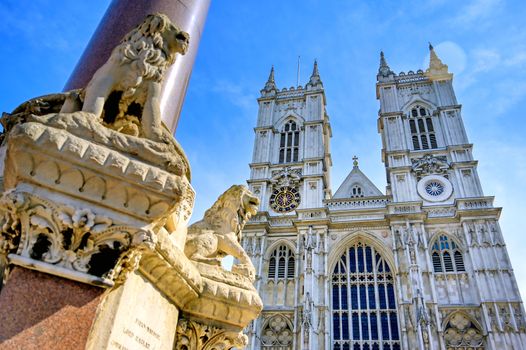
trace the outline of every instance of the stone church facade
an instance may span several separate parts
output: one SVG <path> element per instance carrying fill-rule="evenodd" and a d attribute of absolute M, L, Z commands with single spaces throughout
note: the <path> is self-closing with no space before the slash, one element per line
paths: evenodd
<path fill-rule="evenodd" d="M 526 349 L 526 323 L 523 306 L 498 220 L 502 209 L 493 206 L 493 197 L 484 195 L 458 103 L 452 85 L 452 75 L 430 46 L 430 65 L 426 71 L 393 74 L 382 53 L 377 77 L 376 96 L 379 101 L 378 128 L 382 141 L 382 159 L 386 169 L 387 187 L 384 194 L 361 171 L 356 157 L 351 172 L 334 193 L 331 186 L 330 125 L 323 86 L 316 62 L 309 82 L 303 87 L 278 90 L 272 71 L 258 101 L 259 105 L 249 187 L 261 199 L 260 211 L 245 227 L 243 245 L 256 267 L 257 277 L 256 286 L 264 302 L 264 312 L 248 327 L 249 349 L 281 350 L 292 349 L 376 350 L 419 349 Z"/>

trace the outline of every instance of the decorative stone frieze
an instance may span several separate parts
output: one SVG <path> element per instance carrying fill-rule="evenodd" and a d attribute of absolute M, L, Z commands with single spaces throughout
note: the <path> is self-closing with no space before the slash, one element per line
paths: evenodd
<path fill-rule="evenodd" d="M 430 175 L 447 175 L 448 170 L 450 167 L 445 156 L 436 156 L 428 154 L 420 158 L 416 159 L 412 159 L 412 170 L 416 175 L 418 180 L 425 176 Z"/>

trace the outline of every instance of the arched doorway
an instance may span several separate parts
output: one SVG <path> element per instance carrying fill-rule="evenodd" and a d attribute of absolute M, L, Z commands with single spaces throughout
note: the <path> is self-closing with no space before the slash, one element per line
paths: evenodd
<path fill-rule="evenodd" d="M 360 241 L 356 242 L 348 246 L 335 265 L 331 277 L 332 350 L 400 350 L 400 340 L 394 286 L 394 278 L 389 265 L 375 248 Z"/>

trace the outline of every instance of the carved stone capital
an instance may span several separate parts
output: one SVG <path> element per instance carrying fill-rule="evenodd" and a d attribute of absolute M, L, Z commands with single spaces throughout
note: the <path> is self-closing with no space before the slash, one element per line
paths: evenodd
<path fill-rule="evenodd" d="M 178 322 L 176 338 L 176 344 L 174 349 L 179 350 L 228 350 L 234 348 L 244 349 L 248 342 L 248 337 L 241 332 L 230 331 L 220 328 L 200 323 L 190 320 L 182 318 Z"/>

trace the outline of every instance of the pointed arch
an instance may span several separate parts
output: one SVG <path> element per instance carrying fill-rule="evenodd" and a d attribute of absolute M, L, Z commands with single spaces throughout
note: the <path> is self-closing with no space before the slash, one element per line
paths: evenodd
<path fill-rule="evenodd" d="M 434 112 L 437 108 L 437 106 L 432 102 L 431 101 L 424 98 L 419 95 L 413 95 L 403 106 L 402 104 L 401 110 L 406 112 L 410 110 L 412 106 L 417 104 L 422 105 L 426 108 L 430 110 L 430 112 Z"/>
<path fill-rule="evenodd" d="M 405 103 L 403 111 L 406 113 L 411 141 L 410 143 L 414 150 L 421 150 L 434 149 L 438 148 L 436 131 L 438 122 L 434 121 L 432 104 L 423 102 L 416 99 L 411 103 Z"/>
<path fill-rule="evenodd" d="M 466 271 L 464 261 L 463 249 L 456 239 L 446 232 L 440 231 L 434 235 L 430 241 L 429 251 L 431 255 L 432 265 L 433 263 L 433 269 L 435 273 L 462 273 Z"/>
<path fill-rule="evenodd" d="M 281 117 L 274 123 L 277 132 L 278 131 L 279 132 L 283 130 L 284 126 L 287 122 L 291 120 L 295 122 L 300 126 L 303 126 L 305 122 L 305 119 L 300 115 L 294 111 L 292 110 L 293 111 L 289 111 Z"/>
<path fill-rule="evenodd" d="M 360 348 L 374 349 L 380 347 L 392 349 L 400 349 L 400 331 L 397 307 L 398 302 L 395 284 L 395 274 L 391 265 L 386 258 L 390 255 L 384 244 L 378 244 L 378 239 L 371 235 L 361 232 L 357 232 L 342 240 L 333 254 L 330 265 L 330 295 L 332 344 L 332 349 L 337 350 Z"/>
<path fill-rule="evenodd" d="M 345 251 L 347 247 L 357 241 L 361 241 L 374 247 L 388 263 L 392 271 L 396 274 L 396 267 L 392 251 L 385 243 L 385 242 L 378 238 L 374 233 L 361 230 L 350 231 L 349 234 L 336 241 L 333 245 L 333 249 L 329 252 L 328 263 L 329 271 L 333 271 L 334 268 L 340 257 Z"/>
<path fill-rule="evenodd" d="M 265 260 L 268 261 L 267 276 L 266 274 L 267 281 L 273 281 L 276 283 L 281 280 L 295 279 L 295 264 L 296 266 L 295 251 L 293 245 L 291 245 L 289 241 L 283 240 L 279 240 L 270 246 L 265 255 Z"/>

